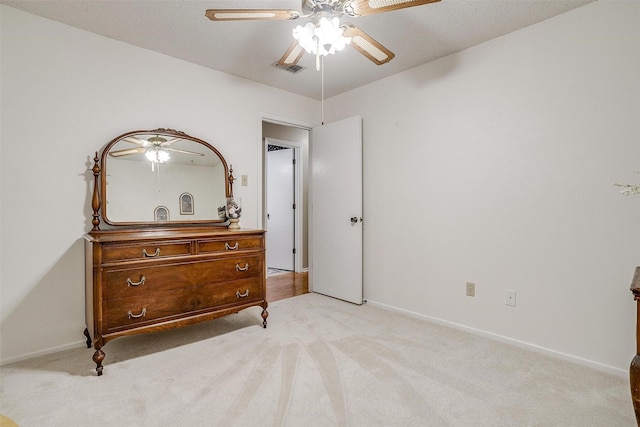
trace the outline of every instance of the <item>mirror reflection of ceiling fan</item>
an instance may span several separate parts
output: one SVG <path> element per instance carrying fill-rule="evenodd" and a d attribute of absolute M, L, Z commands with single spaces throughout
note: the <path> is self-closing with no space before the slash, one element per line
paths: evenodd
<path fill-rule="evenodd" d="M 356 26 L 348 23 L 340 25 L 339 18 L 345 15 L 351 17 L 359 17 L 437 2 L 441 0 L 302 0 L 301 11 L 278 9 L 208 9 L 205 14 L 211 21 L 266 20 L 293 20 L 301 18 L 309 18 L 309 22 L 305 26 L 299 25 L 293 30 L 294 41 L 278 62 L 278 66 L 290 67 L 297 64 L 305 51 L 316 55 L 316 68 L 319 68 L 319 58 L 343 49 L 346 45 L 350 45 L 367 58 L 378 65 L 386 64 L 395 56 L 392 52 Z"/>
<path fill-rule="evenodd" d="M 170 159 L 170 152 L 175 152 L 197 156 L 204 156 L 204 154 L 186 150 L 182 150 L 171 147 L 172 143 L 173 144 L 183 138 L 174 138 L 168 141 L 166 138 L 156 135 L 144 140 L 133 137 L 128 137 L 123 139 L 124 141 L 138 145 L 138 147 L 113 151 L 108 152 L 110 156 L 117 157 L 125 156 L 135 154 L 144 153 L 146 158 L 153 163 L 163 163 Z"/>

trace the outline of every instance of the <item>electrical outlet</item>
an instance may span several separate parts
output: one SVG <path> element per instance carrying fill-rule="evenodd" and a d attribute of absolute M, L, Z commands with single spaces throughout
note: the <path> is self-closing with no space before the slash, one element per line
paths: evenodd
<path fill-rule="evenodd" d="M 475 283 L 471 282 L 467 282 L 466 285 L 466 295 L 468 296 L 475 297 Z"/>
<path fill-rule="evenodd" d="M 248 184 L 248 175 L 242 175 L 241 178 L 241 185 L 243 186 L 247 186 Z"/>
<path fill-rule="evenodd" d="M 505 305 L 515 307 L 516 305 L 516 291 L 509 290 L 505 290 Z"/>

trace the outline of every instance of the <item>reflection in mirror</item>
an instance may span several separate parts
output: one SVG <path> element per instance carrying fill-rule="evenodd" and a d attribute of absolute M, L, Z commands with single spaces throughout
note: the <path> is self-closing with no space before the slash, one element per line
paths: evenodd
<path fill-rule="evenodd" d="M 157 206 L 154 211 L 155 221 L 168 221 L 169 219 L 169 213 L 168 209 L 164 206 Z"/>
<path fill-rule="evenodd" d="M 113 141 L 106 147 L 102 157 L 102 212 L 104 221 L 112 225 L 126 224 L 149 224 L 155 222 L 187 223 L 200 222 L 222 222 L 226 219 L 219 215 L 219 208 L 225 204 L 228 185 L 227 176 L 228 172 L 226 163 L 217 150 L 205 142 L 176 131 L 160 129 L 154 131 L 143 131 L 126 134 Z M 159 214 L 157 207 L 164 207 L 166 214 Z"/>
<path fill-rule="evenodd" d="M 180 213 L 184 215 L 194 215 L 193 196 L 189 193 L 184 193 L 180 195 Z"/>

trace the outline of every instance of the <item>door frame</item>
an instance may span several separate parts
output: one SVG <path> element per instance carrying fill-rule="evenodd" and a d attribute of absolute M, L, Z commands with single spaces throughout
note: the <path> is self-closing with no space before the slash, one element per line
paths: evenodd
<path fill-rule="evenodd" d="M 266 145 L 262 130 L 264 122 L 290 127 L 306 130 L 310 134 L 313 124 L 306 122 L 266 113 L 258 113 L 258 138 L 257 145 L 259 154 L 258 165 L 258 201 L 257 205 L 259 210 L 257 217 L 258 221 L 258 228 L 266 230 Z M 302 259 L 298 250 L 294 260 L 294 267 L 296 272 L 300 272 L 304 271 Z M 297 227 L 302 227 L 302 209 L 297 209 L 295 222 Z M 303 174 L 302 152 L 297 152 L 295 157 L 301 160 L 298 163 L 297 173 Z M 296 240 L 296 248 L 302 248 L 302 234 L 301 230 L 295 229 L 295 235 L 300 241 Z M 309 242 L 305 248 L 309 261 L 309 268 L 311 268 L 311 255 Z M 305 215 L 309 216 L 309 209 L 306 209 Z M 310 229 L 308 239 L 312 240 Z M 303 181 L 296 179 L 299 185 Z M 312 191 L 309 187 L 309 198 Z M 302 200 L 302 197 L 296 197 L 297 200 Z M 308 290 L 312 290 L 311 283 Z M 309 138 L 309 146 L 312 141 Z M 303 146 L 297 148 L 303 149 Z"/>
<path fill-rule="evenodd" d="M 266 161 L 268 150 L 268 145 L 275 145 L 287 147 L 293 149 L 294 153 L 294 183 L 293 196 L 296 207 L 294 214 L 294 246 L 296 250 L 294 254 L 294 271 L 299 272 L 303 270 L 302 265 L 302 258 L 299 251 L 303 244 L 302 234 L 302 225 L 303 221 L 302 214 L 302 169 L 302 160 L 304 152 L 304 146 L 300 143 L 267 137 L 263 137 L 263 156 L 265 156 L 265 160 L 263 172 L 264 178 L 264 194 L 266 195 L 268 168 L 268 162 Z M 265 208 L 263 212 L 263 220 L 266 228 L 267 220 L 266 216 L 268 212 L 266 208 L 267 202 L 267 198 L 265 195 L 264 200 Z"/>

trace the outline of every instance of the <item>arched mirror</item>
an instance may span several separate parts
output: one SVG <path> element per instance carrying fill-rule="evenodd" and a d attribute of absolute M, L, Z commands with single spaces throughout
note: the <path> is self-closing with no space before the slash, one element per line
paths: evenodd
<path fill-rule="evenodd" d="M 216 148 L 204 141 L 172 129 L 155 129 L 129 132 L 119 136 L 110 142 L 103 151 L 100 162 L 100 200 L 102 221 L 111 225 L 147 225 L 151 226 L 181 224 L 224 223 L 226 219 L 224 209 L 225 203 L 231 192 L 228 167 L 226 161 Z M 158 206 L 163 208 L 159 213 Z"/>

